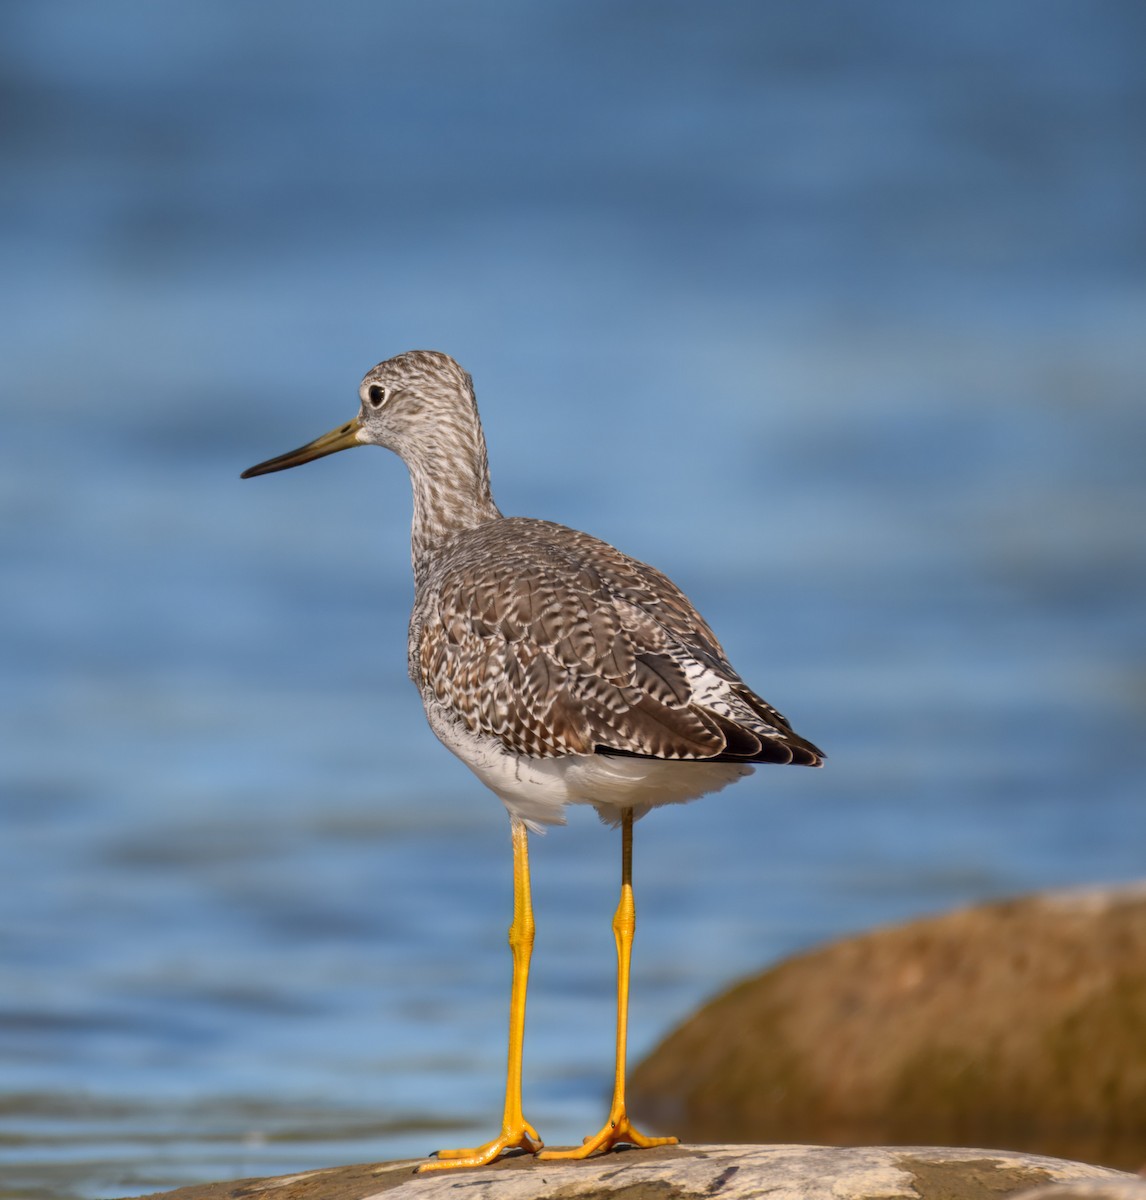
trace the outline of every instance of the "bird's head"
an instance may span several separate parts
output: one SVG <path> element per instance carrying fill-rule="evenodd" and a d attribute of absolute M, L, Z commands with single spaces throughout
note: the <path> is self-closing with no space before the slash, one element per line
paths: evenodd
<path fill-rule="evenodd" d="M 379 363 L 366 374 L 359 387 L 360 410 L 352 420 L 297 449 L 251 467 L 242 473 L 243 478 L 284 470 L 342 450 L 362 445 L 382 445 L 409 460 L 418 455 L 419 445 L 429 437 L 440 438 L 475 422 L 476 414 L 471 377 L 448 355 L 434 351 L 409 351 Z"/>

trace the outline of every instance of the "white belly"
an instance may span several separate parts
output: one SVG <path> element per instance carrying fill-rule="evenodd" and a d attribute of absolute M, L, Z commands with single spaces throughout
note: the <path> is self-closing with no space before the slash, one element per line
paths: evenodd
<path fill-rule="evenodd" d="M 493 738 L 475 735 L 439 705 L 426 705 L 428 721 L 439 740 L 499 796 L 511 814 L 538 832 L 543 825 L 565 824 L 564 807 L 570 803 L 593 804 L 602 820 L 614 825 L 620 822 L 622 810 L 632 808 L 637 819 L 658 805 L 687 802 L 720 789 L 754 771 L 750 764 L 697 762 L 595 755 L 572 755 L 546 759 L 531 758 L 508 752 Z"/>

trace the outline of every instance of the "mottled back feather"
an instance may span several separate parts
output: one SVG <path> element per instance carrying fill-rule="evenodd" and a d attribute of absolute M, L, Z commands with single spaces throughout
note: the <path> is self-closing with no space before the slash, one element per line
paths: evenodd
<path fill-rule="evenodd" d="M 664 759 L 819 764 L 822 753 L 793 732 L 785 719 L 750 690 L 732 668 L 714 634 L 680 590 L 660 572 L 594 537 L 547 521 L 500 517 L 458 532 L 440 543 L 419 584 L 411 623 L 410 670 L 415 683 L 454 713 L 472 733 L 496 738 L 510 752 L 536 758 L 599 753 Z"/>

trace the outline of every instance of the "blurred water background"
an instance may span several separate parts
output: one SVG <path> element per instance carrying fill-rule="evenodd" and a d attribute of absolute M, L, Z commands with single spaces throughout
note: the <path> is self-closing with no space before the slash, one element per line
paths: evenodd
<path fill-rule="evenodd" d="M 374 449 L 243 484 L 238 471 L 348 419 L 361 374 L 378 359 L 415 346 L 448 350 L 475 375 L 501 508 L 584 527 L 670 572 L 712 622 L 745 677 L 831 755 L 824 772 L 766 769 L 733 790 L 638 825 L 633 1059 L 698 1003 L 737 977 L 825 938 L 969 901 L 1142 874 L 1146 448 L 1146 9 L 1132 0 L 797 5 L 426 0 L 151 4 L 138 0 L 10 0 L 0 11 L 3 277 L 0 587 L 0 1196 L 62 1199 L 135 1193 L 201 1180 L 415 1154 L 492 1135 L 500 1113 L 508 971 L 510 844 L 503 809 L 430 735 L 405 674 L 409 493 L 400 463 Z M 574 1142 L 601 1122 L 611 1071 L 617 837 L 586 811 L 533 846 L 538 930 L 526 1051 L 526 1112 L 551 1143 Z"/>

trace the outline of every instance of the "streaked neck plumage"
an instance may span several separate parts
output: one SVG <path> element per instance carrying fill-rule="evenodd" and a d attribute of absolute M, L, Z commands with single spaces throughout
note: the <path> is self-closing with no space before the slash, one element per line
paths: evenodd
<path fill-rule="evenodd" d="M 502 517 L 491 495 L 486 444 L 472 393 L 446 410 L 435 413 L 433 423 L 426 431 L 428 435 L 409 438 L 399 451 L 409 470 L 413 491 L 413 513 L 411 543 L 412 561 L 416 586 L 422 582 L 438 549 L 455 534 Z"/>

